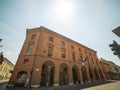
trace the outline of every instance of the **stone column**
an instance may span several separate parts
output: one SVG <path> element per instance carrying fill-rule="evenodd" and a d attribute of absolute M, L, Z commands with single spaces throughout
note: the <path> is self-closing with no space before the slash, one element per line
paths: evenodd
<path fill-rule="evenodd" d="M 89 82 L 91 82 L 89 71 L 88 67 L 86 67 L 87 73 L 86 71 L 87 76 L 86 74 L 88 81 Z"/>
<path fill-rule="evenodd" d="M 54 70 L 54 86 L 59 86 L 59 81 L 60 77 L 58 76 L 60 76 L 59 65 L 55 65 Z"/>
<path fill-rule="evenodd" d="M 72 69 L 70 65 L 68 68 L 68 71 L 69 81 L 69 85 L 73 85 L 73 80 Z"/>
<path fill-rule="evenodd" d="M 97 69 L 98 77 L 99 75 L 99 80 L 101 80 L 101 76 L 100 73 L 99 68 L 95 68 Z"/>
<path fill-rule="evenodd" d="M 83 80 L 81 68 L 79 68 L 79 72 L 80 78 L 80 82 L 83 83 Z"/>

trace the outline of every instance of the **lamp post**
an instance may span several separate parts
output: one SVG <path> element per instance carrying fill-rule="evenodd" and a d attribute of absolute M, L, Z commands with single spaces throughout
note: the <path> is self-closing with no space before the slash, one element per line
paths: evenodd
<path fill-rule="evenodd" d="M 47 86 L 49 86 L 50 76 L 51 67 L 52 66 L 48 65 L 48 77 Z"/>

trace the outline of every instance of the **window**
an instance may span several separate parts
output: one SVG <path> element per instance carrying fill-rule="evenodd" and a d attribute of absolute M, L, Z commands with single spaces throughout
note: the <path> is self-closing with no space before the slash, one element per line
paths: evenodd
<path fill-rule="evenodd" d="M 75 46 L 71 45 L 71 49 L 74 49 L 74 47 Z"/>
<path fill-rule="evenodd" d="M 94 54 L 94 57 L 96 57 L 96 54 Z"/>
<path fill-rule="evenodd" d="M 89 55 L 92 56 L 92 55 L 89 51 Z"/>
<path fill-rule="evenodd" d="M 74 62 L 75 60 L 75 53 L 72 53 L 72 58 Z"/>
<path fill-rule="evenodd" d="M 31 37 L 31 39 L 35 39 L 36 37 L 36 35 L 34 33 Z"/>
<path fill-rule="evenodd" d="M 34 44 L 30 44 L 28 45 L 27 54 L 31 54 L 32 53 L 33 45 Z"/>
<path fill-rule="evenodd" d="M 93 57 L 92 56 L 91 58 L 93 65 L 94 63 Z"/>
<path fill-rule="evenodd" d="M 29 60 L 27 59 L 25 59 L 23 63 L 23 64 L 27 64 Z"/>
<path fill-rule="evenodd" d="M 85 51 L 85 54 L 87 54 L 87 51 Z"/>
<path fill-rule="evenodd" d="M 83 60 L 83 56 L 81 54 L 80 56 L 80 62 L 84 61 Z"/>
<path fill-rule="evenodd" d="M 90 64 L 88 56 L 86 56 L 86 60 L 88 63 L 89 64 Z"/>
<path fill-rule="evenodd" d="M 65 44 L 63 40 L 61 43 L 62 46 L 65 46 Z"/>
<path fill-rule="evenodd" d="M 79 52 L 81 52 L 81 50 L 82 49 L 78 48 Z"/>
<path fill-rule="evenodd" d="M 63 59 L 65 59 L 65 51 L 62 50 L 61 53 Z"/>
<path fill-rule="evenodd" d="M 52 56 L 52 54 L 53 48 L 52 47 L 48 47 L 48 56 Z"/>
<path fill-rule="evenodd" d="M 53 37 L 49 37 L 49 41 L 53 42 L 54 40 L 54 38 Z"/>

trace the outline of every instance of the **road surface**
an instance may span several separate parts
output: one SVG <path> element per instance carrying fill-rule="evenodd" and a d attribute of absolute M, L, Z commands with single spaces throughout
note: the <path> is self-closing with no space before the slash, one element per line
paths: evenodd
<path fill-rule="evenodd" d="M 116 81 L 116 82 L 106 84 L 98 86 L 90 87 L 91 88 L 81 89 L 82 90 L 120 90 L 120 81 Z"/>

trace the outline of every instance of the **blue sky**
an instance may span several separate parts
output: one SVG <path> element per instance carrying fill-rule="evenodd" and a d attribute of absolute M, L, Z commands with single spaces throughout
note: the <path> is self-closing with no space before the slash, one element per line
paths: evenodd
<path fill-rule="evenodd" d="M 0 38 L 2 38 L 3 39 L 1 43 L 4 47 L 0 47 L 0 51 L 3 51 L 4 55 L 11 61 L 15 64 L 25 39 L 26 33 L 26 29 L 38 27 L 43 26 L 61 34 L 78 42 L 84 45 L 97 51 L 98 58 L 103 58 L 107 60 L 112 61 L 118 65 L 120 65 L 120 61 L 117 56 L 113 55 L 113 53 L 108 45 L 112 43 L 113 40 L 116 40 L 119 44 L 120 38 L 115 35 L 112 31 L 116 27 L 120 26 L 120 0 L 0 0 Z"/>

